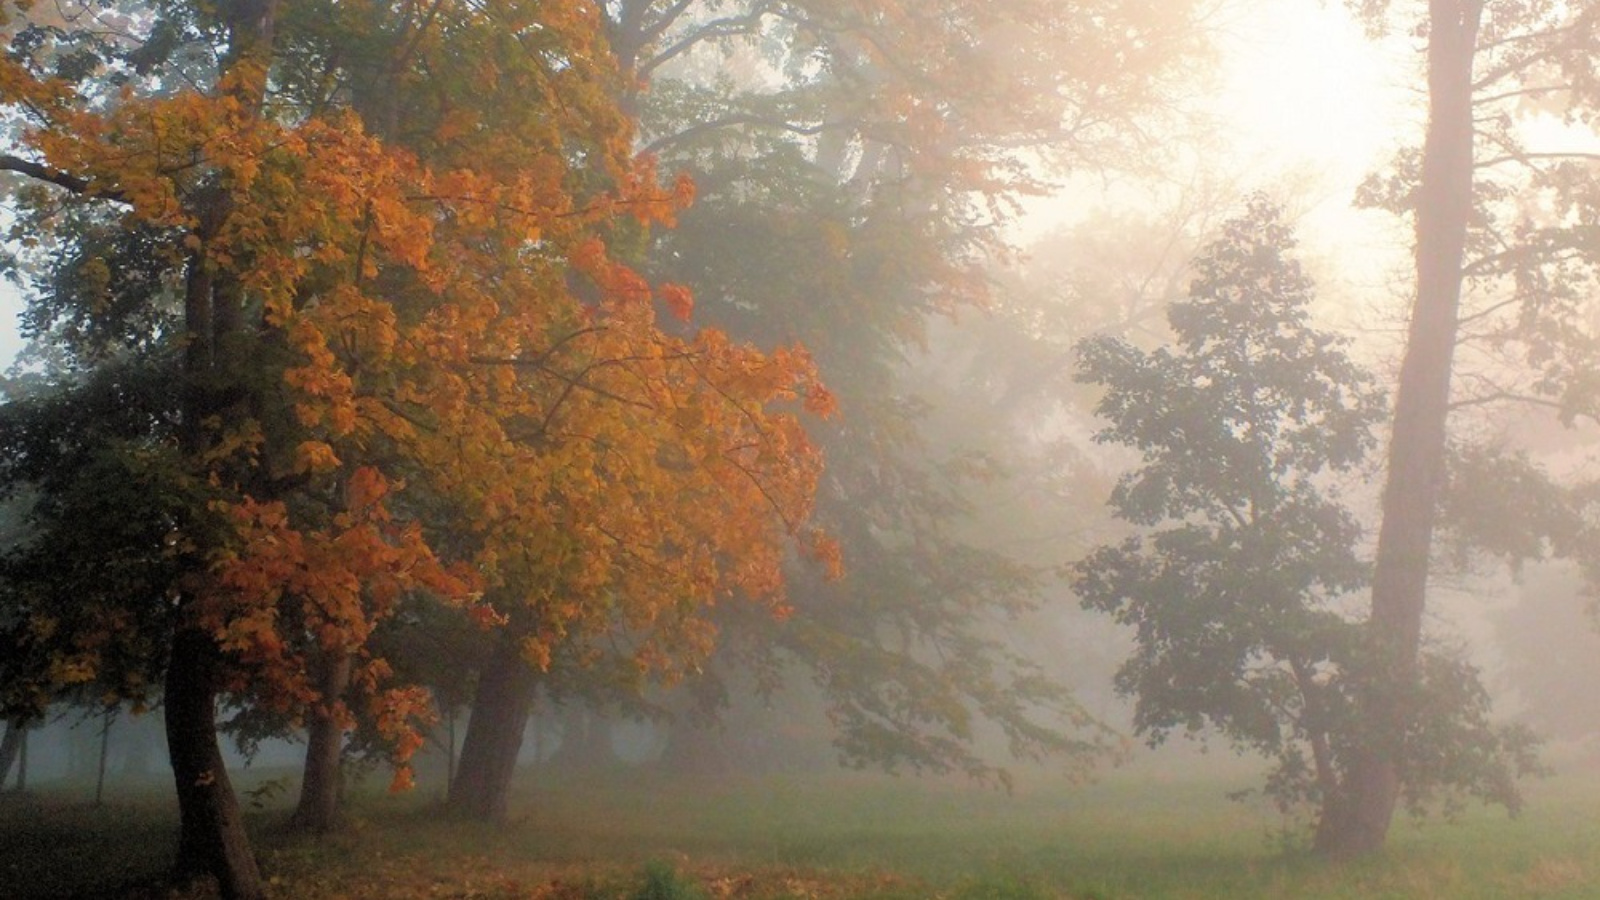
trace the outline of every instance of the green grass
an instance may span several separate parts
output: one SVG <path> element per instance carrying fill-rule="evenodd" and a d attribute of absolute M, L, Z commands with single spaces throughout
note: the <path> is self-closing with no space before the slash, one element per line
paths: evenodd
<path fill-rule="evenodd" d="M 1457 822 L 1397 823 L 1387 852 L 1377 859 L 1340 867 L 1279 849 L 1280 822 L 1262 807 L 1228 801 L 1225 792 L 1251 783 L 1249 775 L 1183 780 L 1145 766 L 1077 787 L 1026 778 L 1014 796 L 961 784 L 842 775 L 813 779 L 768 777 L 673 783 L 637 771 L 612 778 L 562 779 L 536 773 L 520 784 L 510 823 L 500 828 L 440 820 L 427 789 L 403 797 L 359 793 L 351 804 L 351 828 L 319 841 L 283 833 L 281 808 L 251 813 L 264 870 L 283 898 L 548 898 L 552 900 L 688 900 L 699 898 L 951 898 L 957 900 L 1288 898 L 1600 898 L 1600 783 L 1576 774 L 1533 785 L 1526 814 L 1515 821 L 1493 811 L 1468 810 Z M 0 797 L 0 894 L 7 896 L 92 896 L 95 887 L 159 875 L 172 849 L 172 803 L 154 786 L 98 809 L 49 790 L 29 798 Z"/>

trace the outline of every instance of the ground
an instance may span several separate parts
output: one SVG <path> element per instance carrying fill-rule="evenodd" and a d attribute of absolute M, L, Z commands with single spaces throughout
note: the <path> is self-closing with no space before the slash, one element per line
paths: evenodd
<path fill-rule="evenodd" d="M 640 770 L 580 779 L 530 771 L 519 785 L 511 823 L 498 828 L 446 821 L 437 816 L 437 788 L 391 797 L 375 787 L 354 790 L 349 828 L 322 840 L 289 835 L 281 828 L 291 772 L 247 772 L 240 778 L 248 804 L 264 871 L 279 898 L 545 898 L 549 900 L 634 900 L 855 898 L 983 900 L 1204 898 L 1600 898 L 1600 777 L 1574 768 L 1532 786 L 1527 812 L 1515 820 L 1495 811 L 1467 809 L 1455 822 L 1397 823 L 1390 849 L 1381 858 L 1351 866 L 1331 866 L 1295 850 L 1282 821 L 1263 803 L 1229 801 L 1224 795 L 1251 782 L 1248 773 L 1178 775 L 1163 766 L 1143 764 L 1076 786 L 1026 772 L 1012 795 L 963 783 L 842 774 L 667 782 Z M 172 897 L 155 886 L 173 845 L 173 810 L 160 782 L 118 788 L 104 807 L 94 808 L 81 791 L 45 784 L 28 796 L 0 796 L 0 894 L 9 897 Z"/>

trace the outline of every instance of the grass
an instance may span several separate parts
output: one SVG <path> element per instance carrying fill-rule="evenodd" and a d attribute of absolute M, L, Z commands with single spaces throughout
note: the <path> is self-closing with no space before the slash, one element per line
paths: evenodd
<path fill-rule="evenodd" d="M 398 797 L 360 792 L 351 804 L 351 828 L 319 841 L 282 832 L 282 808 L 252 812 L 250 819 L 263 865 L 279 896 L 290 898 L 542 898 L 548 900 L 776 900 L 780 898 L 949 898 L 955 900 L 1290 898 L 1600 898 L 1600 784 L 1576 774 L 1533 785 L 1527 812 L 1515 821 L 1493 811 L 1468 810 L 1457 822 L 1397 823 L 1385 855 L 1342 867 L 1281 850 L 1275 838 L 1282 824 L 1264 809 L 1223 799 L 1226 791 L 1249 784 L 1249 776 L 1180 779 L 1145 766 L 1079 788 L 1027 778 L 1014 796 L 961 784 L 839 774 L 820 778 L 737 778 L 720 781 L 668 782 L 637 771 L 602 779 L 534 775 L 520 784 L 511 824 L 495 827 L 440 820 L 426 790 Z M 127 890 L 110 886 L 158 877 L 172 850 L 173 809 L 157 784 L 96 810 L 59 792 L 0 797 L 0 893 L 8 897 L 118 896 Z"/>

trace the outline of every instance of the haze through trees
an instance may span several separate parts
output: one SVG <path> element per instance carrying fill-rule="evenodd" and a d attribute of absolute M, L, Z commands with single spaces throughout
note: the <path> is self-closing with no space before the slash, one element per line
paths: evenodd
<path fill-rule="evenodd" d="M 1156 8 L 1113 0 L 1084 6 L 1023 2 L 673 4 L 632 0 L 612 5 L 612 37 L 626 66 L 650 82 L 630 103 L 640 112 L 645 150 L 694 175 L 698 201 L 646 255 L 648 270 L 697 286 L 704 315 L 760 342 L 796 336 L 812 349 L 845 414 L 818 432 L 831 460 L 819 497 L 819 519 L 841 537 L 850 578 L 834 583 L 798 576 L 794 615 L 783 623 L 727 621 L 724 658 L 707 675 L 731 679 L 730 666 L 755 671 L 754 681 L 769 686 L 785 672 L 809 672 L 824 696 L 843 756 L 851 762 L 999 777 L 999 769 L 971 749 L 971 737 L 987 726 L 1006 733 L 1020 754 L 1078 756 L 1095 749 L 1081 709 L 1031 663 L 996 642 L 997 625 L 1038 602 L 1039 572 L 970 535 L 972 497 L 989 493 L 1017 430 L 998 413 L 981 449 L 953 455 L 933 436 L 933 404 L 981 406 L 982 386 L 928 381 L 912 374 L 933 317 L 956 312 L 969 317 L 994 304 L 992 268 L 1011 259 L 1005 231 L 1020 200 L 1066 170 L 1102 165 L 1137 148 L 1203 47 L 1195 6 L 1181 2 Z"/>
<path fill-rule="evenodd" d="M 1115 337 L 1092 339 L 1081 345 L 1080 379 L 1106 388 L 1095 411 L 1110 422 L 1095 440 L 1138 450 L 1143 464 L 1120 479 L 1109 502 L 1118 515 L 1144 532 L 1093 552 L 1075 567 L 1075 587 L 1084 605 L 1110 614 L 1135 631 L 1136 653 L 1117 671 L 1117 690 L 1136 699 L 1135 728 L 1157 744 L 1174 732 L 1197 734 L 1212 727 L 1236 746 L 1274 759 L 1266 788 L 1286 814 L 1308 805 L 1317 812 L 1315 846 L 1329 852 L 1338 846 L 1362 746 L 1372 740 L 1360 704 L 1376 675 L 1365 630 L 1344 608 L 1347 598 L 1367 585 L 1368 564 L 1359 554 L 1361 526 L 1336 493 L 1337 475 L 1359 468 L 1386 408 L 1373 376 L 1350 361 L 1340 338 L 1310 326 L 1312 284 L 1289 254 L 1294 242 L 1276 207 L 1258 197 L 1195 261 L 1189 297 L 1168 307 L 1173 345 L 1145 352 Z M 1470 664 L 1429 647 L 1407 699 L 1420 714 L 1408 723 L 1405 796 L 1414 810 L 1456 792 L 1518 808 L 1515 778 L 1533 765 L 1528 734 L 1490 723 L 1487 693 Z"/>

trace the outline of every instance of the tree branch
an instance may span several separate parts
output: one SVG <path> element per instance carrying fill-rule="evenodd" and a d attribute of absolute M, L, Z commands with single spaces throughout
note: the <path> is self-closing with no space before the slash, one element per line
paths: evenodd
<path fill-rule="evenodd" d="M 58 186 L 78 195 L 90 195 L 107 199 L 122 200 L 120 192 L 96 189 L 94 184 L 88 179 L 55 169 L 43 164 L 8 154 L 0 154 L 0 171 L 10 171 Z"/>
<path fill-rule="evenodd" d="M 815 125 L 804 125 L 781 119 L 760 116 L 752 114 L 735 114 L 698 123 L 681 131 L 658 138 L 648 144 L 639 152 L 643 155 L 657 154 L 663 149 L 712 131 L 744 125 L 751 125 L 785 131 L 801 136 L 814 136 L 830 129 L 852 127 L 846 123 L 822 123 Z"/>

